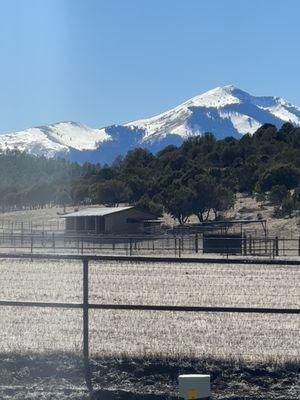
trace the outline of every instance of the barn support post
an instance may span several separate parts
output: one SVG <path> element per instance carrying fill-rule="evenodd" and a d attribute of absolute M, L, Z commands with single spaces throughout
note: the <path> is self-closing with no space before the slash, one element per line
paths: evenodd
<path fill-rule="evenodd" d="M 92 387 L 91 374 L 89 360 L 89 293 L 88 295 L 89 289 L 89 269 L 88 258 L 84 258 L 83 261 L 83 354 L 84 362 L 85 378 L 87 387 L 90 392 L 92 391 Z"/>

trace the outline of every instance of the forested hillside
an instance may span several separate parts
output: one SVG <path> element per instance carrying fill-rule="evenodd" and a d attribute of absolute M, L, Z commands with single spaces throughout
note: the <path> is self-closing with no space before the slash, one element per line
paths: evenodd
<path fill-rule="evenodd" d="M 65 202 L 71 202 L 70 193 L 72 180 L 80 177 L 84 172 L 83 167 L 75 163 L 72 164 L 62 159 L 48 159 L 44 157 L 31 156 L 27 154 L 16 151 L 8 151 L 0 154 L 0 203 L 3 211 L 7 210 L 42 207 L 54 203 L 61 204 Z"/>
<path fill-rule="evenodd" d="M 109 205 L 117 205 L 121 203 L 135 204 L 159 214 L 164 210 L 170 213 L 181 223 L 185 223 L 189 215 L 196 214 L 201 222 L 206 219 L 209 214 L 218 217 L 221 212 L 231 207 L 234 202 L 234 193 L 244 192 L 267 198 L 277 206 L 276 213 L 281 214 L 290 214 L 299 208 L 300 200 L 300 129 L 286 122 L 279 131 L 274 125 L 265 124 L 252 135 L 245 135 L 240 139 L 229 137 L 218 141 L 210 132 L 202 136 L 191 137 L 180 146 L 167 146 L 155 155 L 144 149 L 136 149 L 129 152 L 124 158 L 118 157 L 112 165 L 86 164 L 81 165 L 64 161 L 31 156 L 16 152 L 11 152 L 0 155 L 1 176 L 1 194 L 0 199 L 3 210 L 30 207 L 40 207 L 51 204 L 82 204 L 101 203 Z"/>

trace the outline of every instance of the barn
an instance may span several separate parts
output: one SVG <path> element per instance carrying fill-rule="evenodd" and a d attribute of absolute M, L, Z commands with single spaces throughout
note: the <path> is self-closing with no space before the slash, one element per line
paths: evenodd
<path fill-rule="evenodd" d="M 138 209 L 133 206 L 129 206 L 127 207 L 97 207 L 84 209 L 67 214 L 63 216 L 66 222 L 65 229 L 67 233 L 105 234 L 155 234 L 160 233 L 162 220 L 150 213 Z"/>

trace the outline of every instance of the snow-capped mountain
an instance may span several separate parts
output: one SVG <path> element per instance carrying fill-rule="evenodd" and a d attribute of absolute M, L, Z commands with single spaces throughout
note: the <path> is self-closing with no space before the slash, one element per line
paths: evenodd
<path fill-rule="evenodd" d="M 219 138 L 226 136 L 232 136 L 239 137 L 244 134 L 249 133 L 253 133 L 264 123 L 272 123 L 279 127 L 285 122 L 290 122 L 296 125 L 300 125 L 300 108 L 293 105 L 281 98 L 277 97 L 261 97 L 253 96 L 233 86 L 225 86 L 223 87 L 218 87 L 203 94 L 195 97 L 170 110 L 152 118 L 135 121 L 125 125 L 131 127 L 136 127 L 144 131 L 144 141 L 150 140 L 155 140 L 170 134 L 175 134 L 185 138 L 191 135 L 202 134 L 205 132 L 212 132 Z"/>
<path fill-rule="evenodd" d="M 63 122 L 55 124 L 27 129 L 23 131 L 8 134 L 0 135 L 0 150 L 9 149 L 11 150 L 16 149 L 36 155 L 44 155 L 49 157 L 53 157 L 59 153 L 68 153 L 71 148 L 81 151 L 86 150 L 95 150 L 102 143 L 110 138 L 103 129 L 93 129 L 81 124 L 70 122 Z"/>
<path fill-rule="evenodd" d="M 134 121 L 123 125 L 116 125 L 99 129 L 93 129 L 81 124 L 70 122 L 63 122 L 51 125 L 28 129 L 14 133 L 0 135 L 0 149 L 15 149 L 38 155 L 42 154 L 49 157 L 62 156 L 81 162 L 87 161 L 104 163 L 113 161 L 120 154 L 124 154 L 130 149 L 137 147 L 143 147 L 155 152 L 169 144 L 179 145 L 186 137 L 212 132 L 218 138 L 229 136 L 240 137 L 244 134 L 255 132 L 263 123 L 270 123 L 279 127 L 285 122 L 290 122 L 300 127 L 300 107 L 295 106 L 281 98 L 268 96 L 264 97 L 254 96 L 233 86 L 225 86 L 216 88 L 193 98 L 170 110 L 151 118 Z"/>

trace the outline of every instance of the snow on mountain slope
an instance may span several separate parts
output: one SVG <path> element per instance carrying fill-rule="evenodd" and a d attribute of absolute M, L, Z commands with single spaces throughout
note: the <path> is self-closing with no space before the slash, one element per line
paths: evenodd
<path fill-rule="evenodd" d="M 208 131 L 212 132 L 218 137 L 222 137 L 232 135 L 238 137 L 246 133 L 253 133 L 264 123 L 273 123 L 278 126 L 287 121 L 300 126 L 300 108 L 295 106 L 280 98 L 276 97 L 261 97 L 253 96 L 233 86 L 225 86 L 216 88 L 193 98 L 170 110 L 154 117 L 131 122 L 125 125 L 132 128 L 136 127 L 144 131 L 144 141 L 151 140 L 155 140 L 170 134 L 177 134 L 184 138 L 191 135 L 200 134 Z"/>
<path fill-rule="evenodd" d="M 0 149 L 16 149 L 27 152 L 31 154 L 40 154 L 52 157 L 59 153 L 68 153 L 70 148 L 82 151 L 85 150 L 94 150 L 102 143 L 107 140 L 110 140 L 110 136 L 106 133 L 104 129 L 93 129 L 81 124 L 70 122 L 62 122 L 53 125 L 31 128 L 15 133 L 0 135 Z"/>
<path fill-rule="evenodd" d="M 76 161 L 83 162 L 88 161 L 105 163 L 113 161 L 118 155 L 125 154 L 129 150 L 136 147 L 143 147 L 155 152 L 169 144 L 180 145 L 185 138 L 211 131 L 218 139 L 228 136 L 240 137 L 247 133 L 254 133 L 263 123 L 271 123 L 279 128 L 285 122 L 290 122 L 300 127 L 300 108 L 279 97 L 263 96 L 254 96 L 233 86 L 218 87 L 198 96 L 192 98 L 172 109 L 150 118 L 130 122 L 124 125 L 114 125 L 100 129 L 93 129 L 81 124 L 70 122 L 63 122 L 51 125 L 27 129 L 23 131 L 9 134 L 0 135 L 0 150 L 11 149 L 16 149 L 30 153 L 50 157 L 62 155 Z"/>

